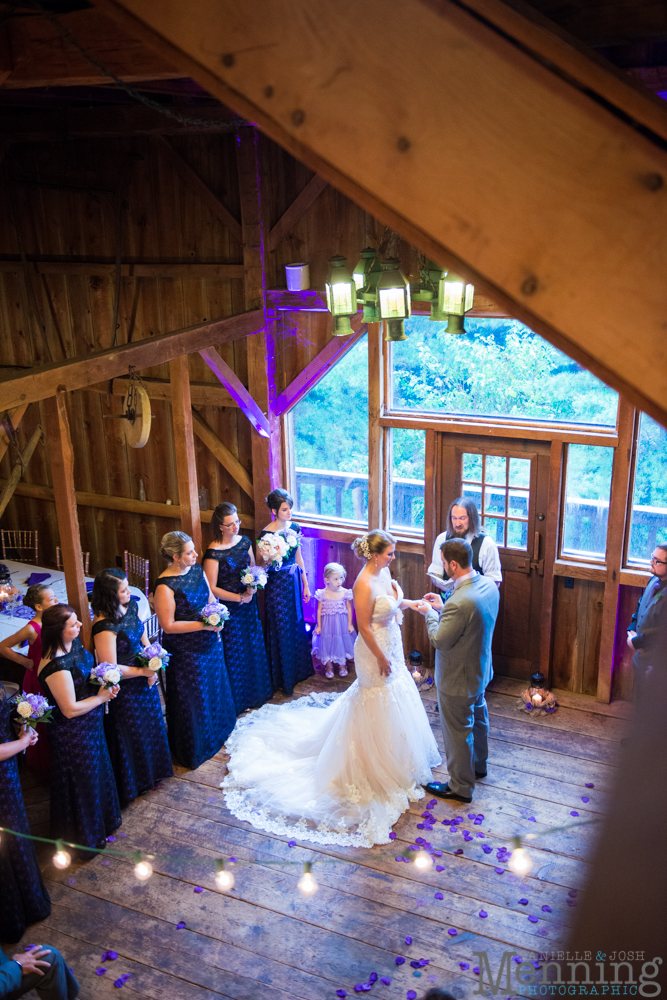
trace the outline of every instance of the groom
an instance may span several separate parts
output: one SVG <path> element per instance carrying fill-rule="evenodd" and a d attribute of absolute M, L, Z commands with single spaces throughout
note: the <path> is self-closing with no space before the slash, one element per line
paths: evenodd
<path fill-rule="evenodd" d="M 488 749 L 488 713 L 485 697 L 485 690 L 493 675 L 491 653 L 491 643 L 499 606 L 499 594 L 496 582 L 476 572 L 472 567 L 472 548 L 465 539 L 449 539 L 441 545 L 441 557 L 446 577 L 454 581 L 453 595 L 445 605 L 439 595 L 428 593 L 418 608 L 425 618 L 430 641 L 436 650 L 435 679 L 449 776 L 449 784 L 434 782 L 425 786 L 429 792 L 440 797 L 470 803 L 476 779 L 486 776 Z"/>

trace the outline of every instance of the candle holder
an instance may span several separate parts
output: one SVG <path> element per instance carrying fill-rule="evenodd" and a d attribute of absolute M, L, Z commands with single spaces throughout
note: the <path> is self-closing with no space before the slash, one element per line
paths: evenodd
<path fill-rule="evenodd" d="M 557 709 L 557 701 L 554 695 L 545 687 L 546 677 L 538 668 L 531 676 L 531 685 L 523 691 L 517 704 L 518 710 L 534 717 L 553 714 Z"/>

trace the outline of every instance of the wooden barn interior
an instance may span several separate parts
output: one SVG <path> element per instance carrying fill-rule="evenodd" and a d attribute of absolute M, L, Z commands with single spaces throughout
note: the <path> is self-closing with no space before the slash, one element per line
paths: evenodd
<path fill-rule="evenodd" d="M 651 950 L 660 932 L 639 901 L 609 923 L 603 873 L 610 857 L 635 855 L 617 821 L 641 767 L 620 746 L 633 717 L 633 669 L 625 631 L 648 580 L 650 548 L 667 537 L 667 511 L 634 500 L 644 428 L 666 428 L 665 277 L 667 220 L 667 7 L 653 1 L 441 0 L 234 3 L 230 0 L 1 0 L 0 5 L 0 491 L 1 530 L 38 533 L 38 549 L 24 561 L 64 569 L 67 594 L 90 635 L 86 579 L 132 555 L 148 561 L 148 593 L 164 566 L 158 547 L 163 533 L 180 528 L 206 549 L 215 504 L 231 500 L 252 540 L 271 519 L 264 498 L 277 485 L 296 493 L 295 518 L 304 529 L 304 560 L 314 590 L 328 561 L 341 562 L 352 581 L 360 566 L 349 545 L 365 529 L 384 526 L 399 538 L 392 573 L 412 598 L 433 589 L 426 571 L 452 499 L 466 491 L 465 457 L 529 462 L 520 544 L 500 547 L 503 576 L 489 703 L 492 743 L 490 778 L 477 788 L 472 810 L 493 850 L 533 833 L 533 872 L 523 878 L 494 866 L 494 858 L 437 833 L 443 869 L 422 874 L 394 859 L 414 841 L 423 808 L 418 802 L 400 820 L 395 844 L 370 850 L 295 846 L 234 819 L 223 801 L 224 751 L 192 773 L 183 769 L 125 810 L 121 852 L 58 872 L 42 850 L 53 915 L 25 938 L 51 942 L 70 959 L 86 999 L 115 995 L 116 972 L 132 974 L 121 987 L 140 998 L 268 1000 L 349 996 L 376 971 L 372 994 L 390 1000 L 439 985 L 461 1000 L 478 991 L 480 952 L 496 970 L 505 952 L 533 959 L 608 936 L 591 947 Z M 467 320 L 518 320 L 618 395 L 612 420 L 586 421 L 400 408 L 392 387 L 396 349 L 383 322 L 364 317 L 361 302 L 346 336 L 336 336 L 324 292 L 331 256 L 341 255 L 351 273 L 366 246 L 395 259 L 414 288 L 427 260 L 475 285 Z M 347 400 L 327 391 L 327 378 L 356 349 L 367 413 L 367 468 L 301 468 L 295 448 L 295 412 L 315 389 L 338 436 L 348 431 Z M 393 433 L 408 431 L 424 444 L 413 516 L 397 517 Z M 578 449 L 604 449 L 608 494 L 570 504 L 567 476 Z M 148 394 L 152 416 L 145 447 L 129 447 L 122 413 L 133 376 Z M 517 710 L 517 699 L 537 669 L 557 696 L 558 712 L 536 720 Z M 22 767 L 24 795 L 34 836 L 48 835 L 48 789 Z M 647 891 L 666 849 L 654 842 L 658 855 L 618 876 L 617 893 Z M 422 618 L 406 614 L 403 643 L 432 673 L 433 655 Z M 602 546 L 568 541 L 568 518 L 602 525 Z M 234 892 L 215 889 L 215 859 L 237 858 Z M 133 849 L 154 854 L 154 877 L 142 885 L 133 876 Z M 295 890 L 304 862 L 313 860 L 319 890 L 306 900 Z M 285 264 L 308 263 L 309 287 L 288 292 Z M 438 741 L 442 740 L 432 687 L 422 694 Z M 655 785 L 645 819 L 665 814 Z M 106 975 L 96 972 L 107 948 L 119 953 Z M 295 697 L 326 687 L 316 676 L 300 685 Z M 412 317 L 429 317 L 430 302 L 412 299 Z M 468 811 L 440 804 L 438 819 Z M 3 661 L 0 679 L 21 681 Z M 631 541 L 641 517 L 641 550 Z"/>

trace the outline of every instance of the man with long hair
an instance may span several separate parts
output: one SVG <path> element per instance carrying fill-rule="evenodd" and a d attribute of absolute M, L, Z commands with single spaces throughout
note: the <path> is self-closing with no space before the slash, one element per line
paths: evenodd
<path fill-rule="evenodd" d="M 444 571 L 441 556 L 441 547 L 444 542 L 456 538 L 466 540 L 472 547 L 472 569 L 491 580 L 495 581 L 498 587 L 502 581 L 502 573 L 498 549 L 492 538 L 486 534 L 480 523 L 480 516 L 476 505 L 471 498 L 462 496 L 455 499 L 450 506 L 447 516 L 446 531 L 439 534 L 435 540 L 432 556 L 432 562 L 427 571 L 436 586 L 445 592 L 445 599 L 452 594 L 453 583 Z"/>

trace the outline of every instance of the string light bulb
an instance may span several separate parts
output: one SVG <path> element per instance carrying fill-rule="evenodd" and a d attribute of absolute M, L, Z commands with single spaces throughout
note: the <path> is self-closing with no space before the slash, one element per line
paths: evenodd
<path fill-rule="evenodd" d="M 233 873 L 230 871 L 225 869 L 223 860 L 220 859 L 216 861 L 216 870 L 217 872 L 215 880 L 217 887 L 223 891 L 230 891 L 234 886 L 235 881 Z"/>
<path fill-rule="evenodd" d="M 311 872 L 311 862 L 305 862 L 303 874 L 297 885 L 300 892 L 305 896 L 311 896 L 317 891 L 318 885 Z"/>
<path fill-rule="evenodd" d="M 414 858 L 414 867 L 423 872 L 428 870 L 432 865 L 433 862 L 431 856 L 424 850 L 419 850 Z"/>
<path fill-rule="evenodd" d="M 56 843 L 56 852 L 53 857 L 53 863 L 55 867 L 62 870 L 67 868 L 71 863 L 71 857 L 69 853 L 63 849 L 63 842 L 59 840 Z"/>
<path fill-rule="evenodd" d="M 142 859 L 140 852 L 135 852 L 134 856 L 135 862 L 134 874 L 139 881 L 147 881 L 153 873 L 153 868 L 149 861 Z"/>
<path fill-rule="evenodd" d="M 532 867 L 532 862 L 530 857 L 526 850 L 522 847 L 520 837 L 513 838 L 514 848 L 508 863 L 508 868 L 514 873 L 520 876 L 528 874 Z"/>

